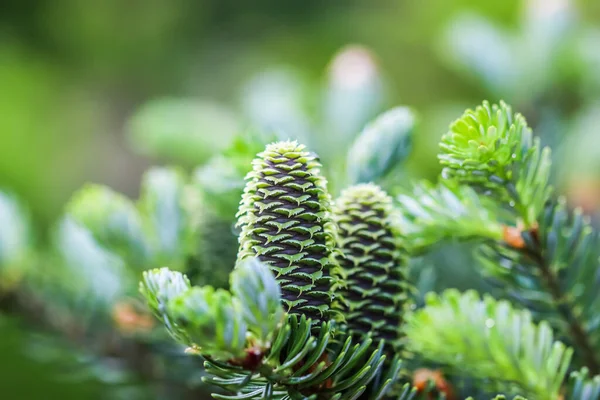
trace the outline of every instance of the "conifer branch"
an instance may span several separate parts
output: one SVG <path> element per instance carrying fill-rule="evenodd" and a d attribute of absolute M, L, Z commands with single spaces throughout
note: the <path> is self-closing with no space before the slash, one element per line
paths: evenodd
<path fill-rule="evenodd" d="M 370 335 L 354 345 L 352 338 L 338 333 L 334 321 L 321 322 L 316 336 L 313 322 L 304 315 L 291 314 L 284 318 L 280 289 L 269 268 L 255 259 L 246 259 L 231 273 L 232 293 L 210 287 L 191 287 L 183 274 L 163 269 L 145 272 L 140 288 L 153 312 L 160 318 L 176 340 L 188 347 L 189 353 L 201 355 L 206 359 L 205 367 L 209 375 L 203 380 L 235 394 L 217 396 L 224 399 L 281 399 L 287 396 L 292 398 L 355 399 L 365 392 L 370 383 L 380 375 L 387 358 L 384 352 L 385 341 L 376 342 Z M 397 356 L 388 362 L 390 372 L 380 382 L 370 399 L 378 400 L 386 396 L 397 379 L 401 361 Z"/>
<path fill-rule="evenodd" d="M 542 148 L 538 138 L 534 138 L 531 130 L 521 114 L 513 114 L 511 107 L 504 103 L 491 105 L 485 100 L 482 105 L 465 112 L 463 116 L 451 124 L 449 132 L 443 136 L 440 145 L 442 151 L 439 156 L 440 161 L 444 168 L 442 175 L 444 179 L 471 185 L 485 192 L 493 193 L 508 206 L 514 209 L 527 228 L 537 225 L 537 219 L 552 191 L 549 181 L 551 160 L 549 148 Z"/>
<path fill-rule="evenodd" d="M 595 323 L 597 306 L 600 302 L 598 293 L 583 279 L 593 279 L 599 268 L 597 246 L 600 241 L 598 233 L 591 228 L 588 222 L 578 209 L 573 215 L 567 209 L 563 199 L 548 202 L 541 224 L 538 229 L 521 232 L 523 240 L 522 246 L 517 247 L 501 243 L 482 249 L 484 263 L 488 266 L 488 272 L 508 283 L 510 278 L 505 274 L 500 274 L 497 263 L 484 260 L 504 259 L 514 266 L 516 275 L 527 279 L 524 287 L 515 283 L 510 283 L 512 296 L 523 302 L 539 314 L 540 318 L 548 317 L 552 312 L 560 316 L 560 320 L 552 324 L 567 336 L 575 349 L 577 354 L 594 375 L 600 373 L 600 361 L 598 354 L 600 340 L 595 332 L 598 323 Z M 533 301 L 529 301 L 529 297 L 535 296 L 535 290 L 548 293 L 547 300 L 539 296 Z M 537 266 L 538 275 L 527 271 L 531 266 Z"/>
<path fill-rule="evenodd" d="M 435 186 L 425 182 L 415 185 L 411 194 L 401 194 L 396 198 L 398 210 L 397 217 L 403 241 L 409 248 L 411 255 L 416 256 L 431 250 L 432 246 L 448 240 L 464 241 L 477 240 L 502 240 L 503 234 L 503 226 L 498 219 L 499 208 L 489 198 L 480 196 L 468 186 L 447 185 L 451 182 L 444 182 Z"/>
<path fill-rule="evenodd" d="M 600 376 L 591 377 L 588 369 L 585 368 L 581 370 L 573 372 L 570 377 L 571 383 L 569 390 L 568 397 L 569 400 L 600 400 Z"/>
<path fill-rule="evenodd" d="M 579 295 L 575 280 L 578 273 L 592 274 L 598 270 L 598 257 L 591 257 L 586 253 L 598 254 L 591 243 L 598 244 L 597 233 L 590 231 L 589 224 L 576 216 L 572 224 L 568 224 L 569 218 L 563 203 L 554 201 L 549 180 L 551 162 L 549 148 L 542 149 L 538 139 L 534 138 L 523 117 L 519 114 L 513 114 L 511 108 L 504 103 L 495 106 L 485 102 L 473 111 L 469 110 L 451 126 L 450 132 L 442 138 L 440 161 L 446 166 L 442 178 L 471 186 L 496 195 L 500 203 L 513 210 L 524 227 L 518 230 L 523 240 L 514 240 L 505 236 L 505 242 L 497 241 L 494 249 L 484 247 L 483 262 L 487 272 L 509 284 L 509 290 L 518 298 L 535 298 L 537 303 L 541 302 L 546 312 L 541 318 L 547 316 L 549 310 L 560 316 L 562 322 L 553 324 L 566 334 L 587 366 L 595 373 L 600 373 L 597 355 L 600 343 L 595 337 L 593 328 L 585 325 L 580 316 L 585 316 L 587 323 L 594 320 L 589 311 L 592 304 L 597 305 L 598 296 L 589 294 Z M 578 315 L 578 305 L 573 299 L 580 299 L 585 307 L 583 315 Z M 513 272 L 497 261 L 504 260 L 512 264 Z M 527 264 L 537 265 L 537 273 L 530 272 Z M 571 276 L 567 286 L 561 282 L 567 276 Z M 523 276 L 527 283 L 519 282 L 518 276 Z M 525 265 L 518 267 L 521 257 Z"/>
<path fill-rule="evenodd" d="M 428 297 L 426 307 L 416 312 L 408 321 L 407 332 L 409 346 L 415 351 L 438 362 L 444 362 L 467 374 L 478 378 L 491 380 L 509 387 L 513 385 L 526 394 L 538 399 L 557 400 L 570 362 L 572 351 L 561 343 L 554 341 L 552 331 L 547 323 L 535 325 L 529 312 L 515 310 L 505 301 L 497 301 L 486 295 L 482 300 L 476 292 L 461 294 L 453 290 L 449 290 L 440 296 L 432 294 Z"/>
<path fill-rule="evenodd" d="M 566 294 L 562 292 L 558 281 L 558 277 L 553 274 L 549 266 L 542 260 L 541 253 L 537 252 L 534 257 L 540 269 L 543 278 L 556 304 L 563 304 L 564 306 L 557 307 L 557 310 L 569 326 L 569 330 L 575 346 L 593 375 L 600 374 L 600 365 L 596 351 L 593 347 L 586 331 L 584 330 L 583 325 L 572 311 L 576 306 L 570 303 Z M 538 247 L 536 250 L 540 251 L 538 242 Z"/>

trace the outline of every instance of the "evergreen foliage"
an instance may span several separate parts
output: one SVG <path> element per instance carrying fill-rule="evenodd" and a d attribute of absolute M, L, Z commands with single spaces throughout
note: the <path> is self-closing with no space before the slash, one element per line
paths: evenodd
<path fill-rule="evenodd" d="M 76 310 L 92 309 L 89 320 L 121 313 L 118 330 L 139 345 L 148 343 L 170 350 L 167 362 L 175 362 L 174 354 L 188 353 L 191 367 L 211 387 L 218 387 L 215 399 L 365 399 L 382 400 L 492 398 L 559 400 L 600 400 L 600 345 L 597 283 L 599 274 L 598 229 L 580 209 L 574 209 L 550 186 L 551 152 L 534 137 L 523 116 L 513 113 L 509 105 L 484 103 L 455 121 L 442 139 L 439 158 L 443 168 L 438 183 L 420 182 L 404 193 L 396 183 L 390 192 L 403 192 L 392 198 L 381 186 L 391 185 L 390 172 L 403 156 L 416 120 L 408 109 L 396 108 L 366 127 L 347 156 L 348 186 L 333 205 L 318 156 L 296 141 L 273 141 L 256 154 L 259 141 L 234 141 L 221 160 L 201 166 L 191 180 L 177 168 L 154 168 L 145 175 L 139 201 L 133 201 L 101 185 L 87 185 L 73 197 L 55 231 L 46 257 L 57 266 L 48 270 L 31 268 L 32 242 L 27 213 L 12 196 L 0 194 L 0 223 L 0 295 L 5 296 L 23 285 L 48 319 L 57 314 L 53 307 L 71 307 L 71 317 L 63 328 L 77 333 L 81 322 Z M 422 257 L 445 241 L 471 242 L 476 249 L 478 271 L 492 287 L 491 293 L 448 291 L 428 294 L 424 306 L 416 309 L 408 266 L 411 258 Z M 167 330 L 157 329 L 134 304 L 138 288 L 150 311 Z M 45 302 L 59 291 L 67 299 L 60 305 Z M 232 198 L 241 198 L 236 216 Z M 101 334 L 91 329 L 76 337 Z M 243 165 L 249 171 L 243 188 Z"/>
<path fill-rule="evenodd" d="M 438 186 L 418 185 L 412 194 L 403 194 L 398 198 L 404 221 L 408 223 L 407 240 L 417 239 L 413 254 L 421 254 L 438 242 L 457 238 L 478 242 L 477 253 L 483 276 L 495 287 L 494 293 L 511 299 L 529 311 L 518 311 L 504 301 L 497 303 L 489 297 L 482 301 L 474 294 L 447 293 L 441 299 L 433 298 L 411 321 L 408 342 L 413 349 L 436 361 L 445 363 L 481 380 L 486 384 L 500 380 L 510 381 L 510 385 L 533 398 L 597 399 L 595 378 L 587 378 L 587 373 L 598 374 L 597 300 L 595 285 L 599 269 L 597 243 L 598 231 L 580 209 L 572 210 L 549 184 L 551 163 L 549 149 L 541 147 L 539 139 L 534 138 L 523 117 L 513 113 L 507 104 L 491 105 L 487 102 L 473 110 L 469 110 L 453 124 L 442 140 L 440 160 L 444 167 Z M 518 334 L 498 334 L 509 327 L 508 316 L 518 328 Z M 582 367 L 584 372 L 574 373 L 571 381 L 565 378 L 566 372 Z M 564 343 L 551 345 L 554 336 Z M 451 194 L 440 200 L 439 192 Z M 477 352 L 479 342 L 486 353 Z M 534 360 L 540 364 L 522 365 Z M 572 362 L 567 362 L 572 351 Z"/>
<path fill-rule="evenodd" d="M 14 195 L 0 190 L 0 298 L 4 292 L 12 291 L 16 287 L 26 274 L 27 264 L 32 255 L 33 239 L 33 235 L 30 218 L 28 212 Z"/>
<path fill-rule="evenodd" d="M 380 187 L 371 183 L 355 185 L 343 191 L 330 212 L 329 196 L 315 155 L 295 142 L 273 142 L 254 160 L 238 213 L 241 230 L 238 266 L 233 272 L 231 301 L 223 291 L 220 308 L 227 308 L 238 295 L 246 309 L 229 318 L 226 344 L 214 346 L 214 331 L 227 322 L 213 320 L 212 331 L 200 322 L 228 312 L 175 300 L 162 317 L 173 322 L 178 336 L 187 345 L 206 358 L 207 381 L 233 394 L 214 395 L 219 398 L 435 398 L 458 399 L 452 385 L 435 373 L 429 381 L 417 380 L 402 386 L 401 359 L 410 352 L 417 356 L 403 363 L 409 370 L 424 364 L 442 365 L 451 376 L 471 380 L 480 394 L 494 392 L 534 399 L 599 399 L 597 379 L 587 377 L 596 367 L 595 291 L 588 283 L 596 278 L 598 260 L 595 230 L 579 211 L 571 212 L 549 186 L 550 151 L 541 148 L 522 116 L 513 114 L 509 106 L 484 104 L 454 122 L 442 140 L 440 160 L 445 167 L 438 185 L 422 182 L 393 201 Z M 490 282 L 505 288 L 503 293 L 529 309 L 523 310 L 505 301 L 471 291 L 462 294 L 455 290 L 428 295 L 425 306 L 413 313 L 405 257 L 423 255 L 441 241 L 457 240 L 477 242 L 482 271 Z M 279 293 L 283 309 L 265 314 L 269 302 L 243 290 L 256 286 L 266 293 Z M 201 299 L 214 295 L 211 288 L 191 289 Z M 277 325 L 267 316 L 288 315 Z M 251 339 L 240 346 L 243 328 Z M 341 310 L 339 318 L 329 318 L 334 308 Z"/>
<path fill-rule="evenodd" d="M 451 289 L 439 296 L 433 294 L 428 297 L 426 307 L 414 314 L 407 323 L 408 344 L 414 351 L 429 357 L 433 357 L 435 361 L 446 363 L 478 378 L 486 379 L 490 385 L 496 382 L 495 389 L 501 388 L 500 381 L 506 387 L 517 386 L 519 393 L 538 399 L 556 399 L 568 369 L 572 351 L 560 342 L 554 341 L 552 331 L 547 323 L 535 325 L 529 312 L 514 310 L 509 303 L 502 301 L 498 302 L 489 296 L 481 300 L 476 292 L 459 293 Z"/>
<path fill-rule="evenodd" d="M 499 240 L 503 238 L 503 226 L 497 219 L 498 208 L 486 197 L 479 197 L 475 191 L 467 186 L 461 186 L 449 185 L 445 182 L 435 186 L 426 181 L 414 186 L 412 195 L 402 194 L 398 195 L 396 204 L 400 212 L 397 213 L 398 223 L 401 228 L 405 243 L 410 246 L 410 250 L 413 255 L 424 253 L 434 245 L 447 238 L 464 241 L 476 238 Z"/>
<path fill-rule="evenodd" d="M 471 185 L 482 190 L 488 190 L 515 210 L 518 216 L 528 228 L 534 225 L 550 194 L 551 189 L 548 184 L 550 171 L 550 149 L 540 147 L 539 137 L 535 139 L 522 114 L 513 114 L 511 107 L 502 102 L 498 106 L 485 102 L 473 110 L 467 110 L 464 115 L 450 126 L 450 131 L 442 137 L 439 159 L 444 168 L 441 176 L 448 180 Z"/>
<path fill-rule="evenodd" d="M 372 351 L 373 339 L 369 338 L 363 342 L 353 345 L 351 337 L 336 341 L 334 321 L 322 322 L 317 336 L 313 335 L 313 322 L 304 315 L 290 314 L 284 319 L 283 307 L 284 303 L 278 283 L 268 267 L 255 258 L 245 258 L 231 274 L 231 292 L 210 287 L 191 287 L 183 274 L 163 269 L 147 272 L 140 288 L 154 311 L 165 324 L 174 338 L 189 348 L 190 352 L 200 354 L 207 359 L 205 366 L 209 375 L 206 381 L 238 394 L 234 396 L 219 395 L 220 398 L 282 398 L 287 395 L 293 398 L 304 398 L 309 393 L 320 393 L 328 398 L 342 395 L 346 398 L 355 398 L 364 392 L 367 386 L 380 372 L 386 357 L 383 351 L 384 341 Z M 395 359 L 375 398 L 381 398 L 394 382 L 400 365 L 399 360 Z"/>
<path fill-rule="evenodd" d="M 413 110 L 406 107 L 396 107 L 383 113 L 366 126 L 362 132 L 355 138 L 348 152 L 346 164 L 350 183 L 365 183 L 372 182 L 386 176 L 393 169 L 408 155 L 411 146 L 412 136 L 417 126 L 417 118 Z"/>

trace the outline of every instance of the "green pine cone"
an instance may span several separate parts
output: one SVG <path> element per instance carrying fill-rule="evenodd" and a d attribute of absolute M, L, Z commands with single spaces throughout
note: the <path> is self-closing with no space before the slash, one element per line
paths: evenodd
<path fill-rule="evenodd" d="M 331 308 L 334 261 L 332 255 L 335 250 L 335 229 L 330 210 L 331 200 L 326 188 L 326 181 L 320 173 L 320 165 L 315 155 L 305 150 L 305 146 L 291 141 L 271 143 L 253 162 L 253 169 L 249 174 L 238 214 L 238 224 L 242 229 L 240 236 L 239 260 L 256 256 L 271 268 L 282 290 L 282 302 L 288 312 L 307 315 L 314 323 L 331 318 L 333 312 Z"/>
<path fill-rule="evenodd" d="M 400 329 L 403 319 L 403 314 L 407 304 L 407 266 L 402 254 L 397 234 L 392 218 L 392 199 L 379 187 L 373 184 L 361 184 L 345 189 L 334 205 L 334 218 L 338 226 L 338 240 L 342 255 L 340 263 L 345 280 L 339 289 L 343 310 L 349 330 L 357 336 L 361 337 L 371 333 L 376 341 L 385 339 L 387 349 L 391 351 L 399 351 Z"/>

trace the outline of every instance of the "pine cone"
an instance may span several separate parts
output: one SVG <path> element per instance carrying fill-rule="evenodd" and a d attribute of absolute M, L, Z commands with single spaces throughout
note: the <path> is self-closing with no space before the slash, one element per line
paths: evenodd
<path fill-rule="evenodd" d="M 392 219 L 392 200 L 381 188 L 372 184 L 360 184 L 349 188 L 342 192 L 334 207 L 334 218 L 339 228 L 339 245 L 343 256 L 340 262 L 345 280 L 339 291 L 342 298 L 342 306 L 349 330 L 356 336 L 363 337 L 370 333 L 376 341 L 386 339 L 386 350 L 394 352 L 399 350 L 400 329 L 407 300 L 407 270 L 405 261 L 402 256 L 400 246 Z"/>
<path fill-rule="evenodd" d="M 247 176 L 247 182 L 238 214 L 238 226 L 242 227 L 238 260 L 254 255 L 270 267 L 282 289 L 282 299 L 284 306 L 291 313 L 304 314 L 315 323 L 329 318 L 334 311 L 330 308 L 333 296 L 332 288 L 333 252 L 335 248 L 335 230 L 330 211 L 331 200 L 326 188 L 326 181 L 320 173 L 320 165 L 315 155 L 306 151 L 304 146 L 295 142 L 287 141 L 270 144 L 253 162 L 253 170 Z"/>

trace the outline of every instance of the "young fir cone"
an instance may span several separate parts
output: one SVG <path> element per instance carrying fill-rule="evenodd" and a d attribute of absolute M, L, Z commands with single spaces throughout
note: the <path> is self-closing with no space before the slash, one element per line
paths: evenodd
<path fill-rule="evenodd" d="M 385 339 L 387 353 L 392 354 L 400 349 L 400 329 L 407 300 L 407 266 L 401 254 L 401 248 L 397 238 L 397 232 L 392 221 L 392 199 L 379 187 L 372 184 L 360 184 L 349 188 L 342 192 L 334 207 L 334 218 L 338 226 L 338 240 L 342 255 L 340 263 L 344 280 L 338 291 L 343 299 L 341 303 L 349 330 L 356 336 L 361 337 L 371 333 L 376 342 Z"/>
<path fill-rule="evenodd" d="M 249 174 L 238 214 L 238 224 L 241 228 L 238 260 L 254 255 L 271 268 L 282 290 L 282 302 L 288 312 L 305 315 L 315 323 L 328 319 L 334 311 L 330 308 L 333 296 L 332 285 L 333 259 L 332 254 L 335 250 L 335 229 L 330 210 L 331 200 L 326 188 L 326 181 L 320 174 L 320 165 L 315 155 L 306 151 L 304 146 L 293 141 L 271 143 L 253 162 L 253 169 Z"/>

